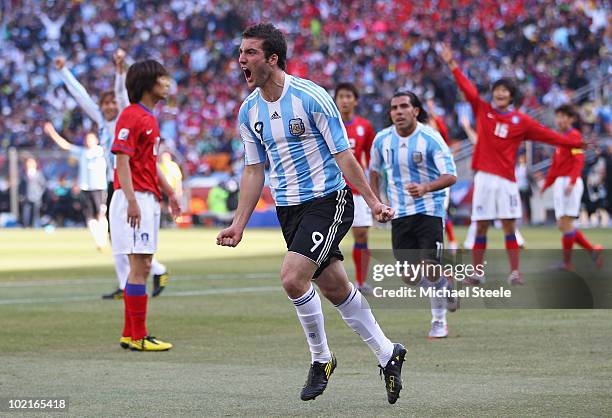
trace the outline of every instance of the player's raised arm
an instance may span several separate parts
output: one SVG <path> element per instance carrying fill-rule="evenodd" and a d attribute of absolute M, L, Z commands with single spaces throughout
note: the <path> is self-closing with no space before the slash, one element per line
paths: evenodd
<path fill-rule="evenodd" d="M 67 151 L 71 151 L 75 146 L 69 142 L 58 133 L 50 122 L 46 122 L 43 128 L 44 132 L 62 149 Z"/>
<path fill-rule="evenodd" d="M 476 144 L 478 140 L 478 136 L 476 132 L 471 125 L 469 119 L 467 115 L 463 115 L 460 120 L 460 124 L 467 136 L 469 141 L 474 145 Z"/>
<path fill-rule="evenodd" d="M 126 108 L 130 104 L 127 90 L 126 85 L 126 65 L 125 60 L 126 54 L 123 49 L 119 48 L 113 56 L 114 64 L 115 62 L 116 71 L 114 85 L 114 90 L 119 112 Z"/>
<path fill-rule="evenodd" d="M 233 222 L 229 227 L 221 231 L 217 237 L 217 245 L 234 247 L 238 245 L 242 238 L 243 232 L 259 200 L 264 184 L 265 177 L 264 162 L 245 166 L 240 183 L 240 193 L 239 200 Z"/>
<path fill-rule="evenodd" d="M 458 86 L 461 90 L 469 103 L 470 103 L 475 110 L 481 100 L 476 87 L 464 74 L 453 57 L 453 51 L 449 46 L 443 43 L 440 43 L 437 49 L 442 60 L 447 64 L 453 75 Z"/>
<path fill-rule="evenodd" d="M 585 148 L 588 144 L 579 137 L 566 137 L 530 118 L 526 117 L 526 131 L 525 135 L 526 139 L 558 146 L 569 148 Z"/>
<path fill-rule="evenodd" d="M 68 69 L 65 65 L 65 58 L 61 56 L 55 59 L 55 66 L 59 73 L 61 79 L 70 93 L 90 118 L 100 125 L 104 123 L 103 117 L 99 107 L 93 100 L 85 89 Z"/>

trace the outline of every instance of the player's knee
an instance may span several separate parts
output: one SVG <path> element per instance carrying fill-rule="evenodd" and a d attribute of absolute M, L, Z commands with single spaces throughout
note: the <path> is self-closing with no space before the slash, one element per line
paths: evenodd
<path fill-rule="evenodd" d="M 486 235 L 488 229 L 488 225 L 489 224 L 485 223 L 478 222 L 476 228 L 476 234 L 477 236 L 481 236 Z"/>
<path fill-rule="evenodd" d="M 357 229 L 353 229 L 353 233 L 355 242 L 357 244 L 367 244 L 368 238 L 368 234 L 367 229 L 365 230 Z"/>
<path fill-rule="evenodd" d="M 281 273 L 281 279 L 282 285 L 287 294 L 291 297 L 295 295 L 298 297 L 302 295 L 304 286 L 303 279 L 297 271 L 288 267 L 283 266 Z"/>

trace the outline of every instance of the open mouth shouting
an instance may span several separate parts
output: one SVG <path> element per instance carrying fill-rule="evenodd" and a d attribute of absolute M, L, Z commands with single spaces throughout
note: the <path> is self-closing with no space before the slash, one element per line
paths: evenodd
<path fill-rule="evenodd" d="M 246 67 L 243 67 L 242 69 L 247 83 L 252 83 L 254 80 L 253 74 L 252 74 L 251 70 Z"/>

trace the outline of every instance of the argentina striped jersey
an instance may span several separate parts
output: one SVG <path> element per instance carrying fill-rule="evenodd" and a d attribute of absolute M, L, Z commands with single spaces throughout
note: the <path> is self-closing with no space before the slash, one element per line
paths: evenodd
<path fill-rule="evenodd" d="M 433 181 L 443 174 L 448 174 L 456 176 L 456 167 L 451 152 L 440 134 L 430 127 L 417 122 L 417 129 L 408 137 L 399 136 L 394 126 L 389 127 L 379 132 L 375 137 L 371 151 L 370 170 L 386 176 L 386 191 L 390 206 L 396 210 L 395 218 L 418 214 L 422 214 L 444 218 L 446 214 L 444 201 L 448 192 L 448 188 L 428 193 L 419 198 L 412 198 L 405 187 L 410 183 L 416 183 L 420 184 Z"/>
<path fill-rule="evenodd" d="M 325 90 L 311 81 L 286 74 L 283 91 L 279 99 L 274 102 L 268 102 L 262 96 L 258 87 L 244 101 L 239 112 L 239 129 L 245 148 L 245 165 L 251 165 L 265 162 L 267 157 L 270 163 L 270 187 L 277 205 L 282 206 L 296 205 L 328 194 L 344 188 L 346 184 L 333 155 L 350 148 L 345 128 L 336 105 Z"/>

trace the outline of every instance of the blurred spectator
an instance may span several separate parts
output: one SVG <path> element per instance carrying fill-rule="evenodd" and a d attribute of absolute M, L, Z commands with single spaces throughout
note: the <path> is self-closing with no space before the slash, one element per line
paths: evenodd
<path fill-rule="evenodd" d="M 36 227 L 40 226 L 40 220 L 43 198 L 46 188 L 46 180 L 38 167 L 37 161 L 33 158 L 26 158 L 25 171 L 24 176 L 20 176 L 21 180 L 19 188 L 19 194 L 22 207 L 21 218 L 21 222 L 24 227 Z"/>

